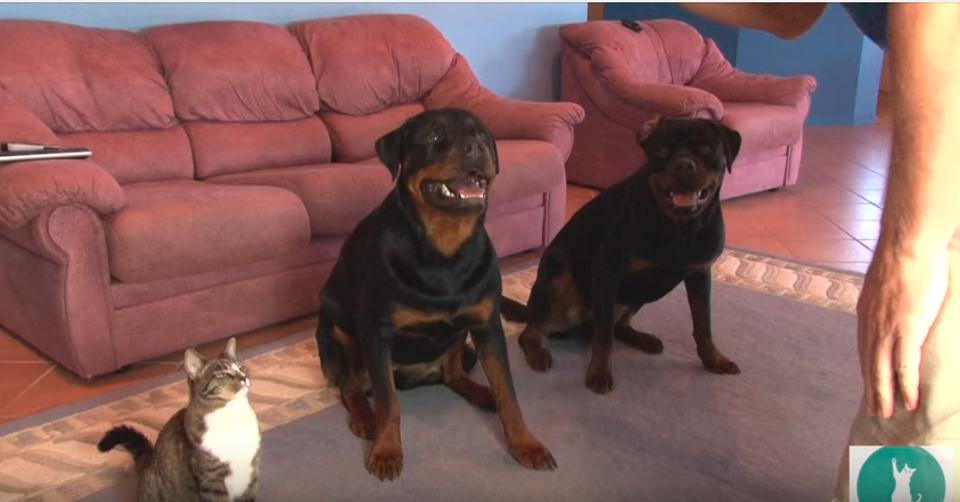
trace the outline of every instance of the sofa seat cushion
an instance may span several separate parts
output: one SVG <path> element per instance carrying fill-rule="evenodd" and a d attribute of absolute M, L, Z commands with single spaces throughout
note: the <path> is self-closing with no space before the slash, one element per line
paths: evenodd
<path fill-rule="evenodd" d="M 306 210 L 298 197 L 289 191 L 274 187 L 228 186 L 191 180 L 137 183 L 124 186 L 125 207 L 106 218 L 105 225 L 111 274 L 119 281 L 134 283 L 212 271 L 287 255 L 305 248 L 309 242 L 309 222 Z"/>
<path fill-rule="evenodd" d="M 760 151 L 792 144 L 801 138 L 805 114 L 792 107 L 758 103 L 724 102 L 725 113 L 722 122 L 740 133 L 742 138 L 741 153 Z"/>
<path fill-rule="evenodd" d="M 330 163 L 270 169 L 212 177 L 207 180 L 213 183 L 272 186 L 282 188 L 298 195 L 309 215 L 309 227 L 313 235 L 324 236 L 349 234 L 358 222 L 380 204 L 394 186 L 389 172 L 382 164 L 348 164 Z"/>

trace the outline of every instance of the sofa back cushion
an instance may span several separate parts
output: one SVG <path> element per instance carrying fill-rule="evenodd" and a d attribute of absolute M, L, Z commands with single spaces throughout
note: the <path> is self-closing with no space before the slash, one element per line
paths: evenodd
<path fill-rule="evenodd" d="M 228 21 L 224 22 L 203 22 L 153 27 L 145 30 L 142 34 L 157 52 L 169 83 L 177 116 L 184 121 L 256 122 L 298 120 L 315 113 L 319 107 L 315 84 L 307 58 L 293 37 L 283 28 L 265 23 Z"/>
<path fill-rule="evenodd" d="M 331 111 L 321 112 L 320 116 L 329 129 L 332 143 L 332 154 L 334 162 L 356 162 L 376 156 L 375 142 L 383 135 L 401 126 L 407 119 L 424 111 L 425 107 L 421 103 L 406 104 L 387 108 L 379 112 L 361 116 L 350 115 Z"/>
<path fill-rule="evenodd" d="M 128 183 L 192 178 L 194 174 L 193 158 L 190 143 L 183 126 L 178 125 L 171 128 L 154 130 L 101 132 L 60 133 L 59 138 L 64 145 L 90 148 L 93 153 L 90 159 L 105 169 L 121 184 Z"/>
<path fill-rule="evenodd" d="M 316 20 L 295 24 L 290 28 L 309 56 L 316 82 L 316 91 L 319 96 L 321 110 L 350 115 L 367 115 L 383 111 L 389 107 L 417 102 L 446 74 L 454 58 L 454 50 L 440 32 L 429 22 L 419 17 L 406 15 L 367 15 Z"/>
<path fill-rule="evenodd" d="M 229 123 L 202 121 L 185 123 L 193 147 L 197 178 L 203 179 L 213 176 L 253 171 L 263 169 L 286 167 L 329 162 L 331 157 L 330 137 L 325 126 L 317 116 L 286 122 L 243 123 Z"/>
<path fill-rule="evenodd" d="M 594 70 L 602 76 L 617 78 L 628 76 L 642 82 L 685 85 L 695 76 L 702 63 L 705 50 L 704 39 L 694 27 L 677 20 L 663 19 L 637 22 L 643 30 L 635 32 L 625 27 L 618 21 L 594 21 L 563 26 L 560 31 L 562 40 L 589 59 Z"/>
<path fill-rule="evenodd" d="M 176 123 L 172 102 L 155 54 L 139 35 L 125 31 L 89 28 L 45 21 L 0 20 L 0 87 L 30 109 L 54 132 L 109 131 L 169 128 Z"/>

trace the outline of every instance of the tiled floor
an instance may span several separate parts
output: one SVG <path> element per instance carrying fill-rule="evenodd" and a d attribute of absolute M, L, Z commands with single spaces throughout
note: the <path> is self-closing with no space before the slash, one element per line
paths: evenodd
<path fill-rule="evenodd" d="M 724 208 L 730 245 L 803 261 L 863 272 L 876 242 L 890 146 L 888 125 L 882 120 L 880 124 L 856 127 L 807 128 L 800 179 L 796 186 L 777 191 L 753 195 L 726 202 Z M 180 369 L 180 355 L 176 354 L 136 365 L 124 372 L 90 381 L 78 379 L 0 328 L 0 423 L 31 415 L 41 411 L 108 393 Z M 312 327 L 313 319 L 304 318 L 254 331 L 238 338 L 241 348 L 262 344 Z M 572 186 L 568 192 L 568 216 L 595 194 L 593 190 Z M 532 261 L 530 254 L 506 261 L 505 268 Z M 223 345 L 217 343 L 201 348 L 208 354 L 217 352 Z"/>

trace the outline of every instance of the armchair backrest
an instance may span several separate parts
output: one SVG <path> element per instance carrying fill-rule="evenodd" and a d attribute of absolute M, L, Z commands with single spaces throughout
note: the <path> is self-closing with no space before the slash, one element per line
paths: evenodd
<path fill-rule="evenodd" d="M 593 71 L 606 78 L 631 78 L 644 83 L 660 83 L 684 85 L 690 82 L 700 69 L 706 50 L 706 42 L 697 30 L 688 24 L 675 20 L 663 20 L 637 21 L 643 30 L 635 32 L 625 27 L 618 21 L 594 21 L 564 26 L 560 31 L 563 42 L 591 61 Z"/>

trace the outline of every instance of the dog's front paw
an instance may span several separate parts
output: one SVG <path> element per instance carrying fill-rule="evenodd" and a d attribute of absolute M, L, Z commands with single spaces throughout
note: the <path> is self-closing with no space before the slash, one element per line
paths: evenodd
<path fill-rule="evenodd" d="M 586 387 L 598 394 L 607 394 L 613 390 L 614 385 L 612 373 L 608 367 L 595 367 L 591 366 L 588 370 L 585 381 Z"/>
<path fill-rule="evenodd" d="M 535 439 L 531 437 L 529 440 L 517 445 L 510 445 L 510 454 L 523 466 L 530 469 L 541 470 L 553 470 L 557 468 L 557 464 L 554 458 L 548 449 Z"/>
<path fill-rule="evenodd" d="M 718 374 L 722 374 L 735 375 L 740 373 L 741 371 L 738 365 L 721 354 L 717 353 L 711 357 L 703 358 L 702 361 L 704 368 L 713 373 Z"/>
<path fill-rule="evenodd" d="M 375 443 L 371 452 L 367 464 L 367 470 L 373 475 L 382 481 L 387 480 L 392 481 L 399 477 L 403 466 L 403 457 L 402 450 L 399 444 L 395 445 L 384 445 L 380 443 Z"/>
<path fill-rule="evenodd" d="M 539 372 L 544 372 L 552 367 L 552 355 L 548 349 L 538 345 L 532 345 L 528 347 L 524 347 L 525 358 L 530 368 Z"/>

